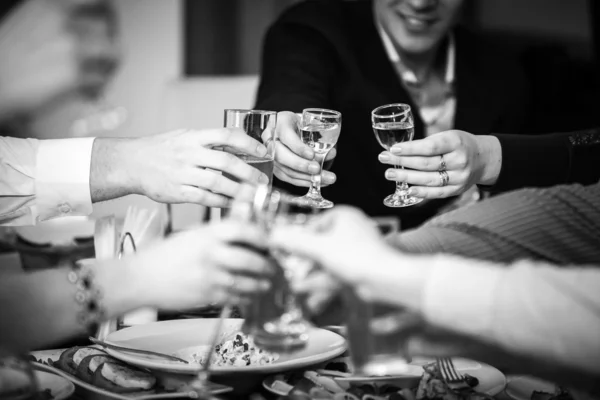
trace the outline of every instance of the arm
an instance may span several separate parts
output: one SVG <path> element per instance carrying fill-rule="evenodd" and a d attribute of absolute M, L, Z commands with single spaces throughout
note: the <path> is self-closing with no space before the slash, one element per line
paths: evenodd
<path fill-rule="evenodd" d="M 600 184 L 586 186 L 576 185 L 561 186 L 545 189 L 526 189 L 503 194 L 435 218 L 419 228 L 401 233 L 389 238 L 390 243 L 405 252 L 423 254 L 447 253 L 495 262 L 510 263 L 523 258 L 541 260 L 563 265 L 572 263 L 589 264 L 600 264 L 600 248 L 596 240 L 600 235 Z"/>
<path fill-rule="evenodd" d="M 47 140 L 20 139 L 0 137 L 0 166 L 2 191 L 0 195 L 0 223 L 6 225 L 34 224 L 38 222 L 60 216 L 89 214 L 92 210 L 92 202 L 102 201 L 130 194 L 142 194 L 156 201 L 174 203 L 197 203 L 212 207 L 225 207 L 237 191 L 239 183 L 222 175 L 220 170 L 242 181 L 268 183 L 266 176 L 231 154 L 213 149 L 219 146 L 226 146 L 240 152 L 258 157 L 263 157 L 267 150 L 263 145 L 246 135 L 239 129 L 216 129 L 202 131 L 180 130 L 139 138 L 98 138 Z"/>
<path fill-rule="evenodd" d="M 105 318 L 110 319 L 142 306 L 149 306 L 169 310 L 194 307 L 203 304 L 227 301 L 237 304 L 247 301 L 249 296 L 266 289 L 269 283 L 264 279 L 272 268 L 269 261 L 238 245 L 242 243 L 257 249 L 264 249 L 265 237 L 259 228 L 230 222 L 184 232 L 124 259 L 100 261 L 89 267 L 92 273 L 93 286 L 101 291 L 100 302 L 105 311 Z M 67 280 L 68 269 L 62 268 L 26 274 L 4 275 L 0 281 L 0 320 L 2 324 L 0 331 L 0 343 L 9 347 L 27 350 L 50 346 L 78 334 L 85 333 L 85 328 L 77 319 L 77 314 L 83 309 L 75 301 L 76 287 Z"/>
<path fill-rule="evenodd" d="M 529 186 L 544 187 L 560 184 L 574 183 L 589 184 L 597 182 L 600 178 L 600 169 L 597 164 L 600 157 L 600 129 L 592 129 L 583 131 L 559 133 L 533 136 L 521 135 L 498 134 L 494 135 L 500 142 L 502 154 L 502 167 L 496 182 L 491 187 L 491 191 L 506 191 Z"/>
<path fill-rule="evenodd" d="M 395 263 L 399 268 L 389 268 L 383 271 L 381 276 L 369 274 L 363 278 L 371 281 L 366 284 L 377 300 L 408 307 L 421 313 L 428 323 L 499 346 L 508 351 L 572 369 L 578 369 L 593 374 L 600 374 L 600 290 L 600 273 L 596 267 L 559 268 L 553 265 L 522 261 L 507 267 L 500 265 L 447 256 L 406 257 L 398 254 Z"/>

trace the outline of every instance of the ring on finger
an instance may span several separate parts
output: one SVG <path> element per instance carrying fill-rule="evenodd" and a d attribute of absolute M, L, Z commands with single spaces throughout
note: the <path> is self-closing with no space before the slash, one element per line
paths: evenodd
<path fill-rule="evenodd" d="M 440 162 L 439 166 L 438 171 L 445 171 L 446 169 L 446 163 L 443 157 L 443 155 L 440 155 Z"/>
<path fill-rule="evenodd" d="M 441 170 L 443 171 L 438 171 L 440 180 L 440 186 L 443 187 L 448 185 L 449 181 L 449 176 L 446 170 Z"/>

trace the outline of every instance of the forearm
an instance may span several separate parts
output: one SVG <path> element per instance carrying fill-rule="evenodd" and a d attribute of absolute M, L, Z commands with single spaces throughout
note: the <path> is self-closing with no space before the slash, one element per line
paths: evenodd
<path fill-rule="evenodd" d="M 139 182 L 136 181 L 135 174 L 137 167 L 133 161 L 138 150 L 136 144 L 139 139 L 129 138 L 97 138 L 94 143 L 92 154 L 90 177 L 90 189 L 92 201 L 96 202 L 108 200 L 132 194 L 136 194 L 140 193 Z"/>
<path fill-rule="evenodd" d="M 76 335 L 86 333 L 85 328 L 76 318 L 82 307 L 75 300 L 76 286 L 67 280 L 68 269 L 57 269 L 26 274 L 17 274 L 4 277 L 0 284 L 0 320 L 2 324 L 0 331 L 0 342 L 11 348 L 17 348 L 25 351 L 37 348 L 49 347 Z M 132 266 L 128 260 L 121 261 L 111 260 L 92 267 L 94 286 L 102 292 L 101 304 L 106 312 L 105 317 L 109 319 L 141 306 L 145 302 L 137 289 Z"/>
<path fill-rule="evenodd" d="M 429 324 L 498 346 L 509 352 L 600 375 L 600 300 L 600 274 L 596 268 L 583 268 L 563 269 L 550 265 L 536 264 L 526 261 L 517 263 L 510 267 L 444 255 L 436 256 L 405 256 L 400 254 L 394 259 L 387 255 L 385 266 L 393 265 L 397 268 L 387 268 L 380 274 L 372 273 L 365 277 L 366 284 L 377 301 L 410 308 L 421 314 Z"/>

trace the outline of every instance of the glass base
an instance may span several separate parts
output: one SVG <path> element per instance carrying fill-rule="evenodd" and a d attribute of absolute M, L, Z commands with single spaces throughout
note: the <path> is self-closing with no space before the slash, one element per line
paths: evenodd
<path fill-rule="evenodd" d="M 300 202 L 300 204 L 310 207 L 322 209 L 326 209 L 334 207 L 334 203 L 330 201 L 325 199 L 321 196 L 313 196 L 309 194 L 301 197 L 295 198 L 295 200 Z"/>
<path fill-rule="evenodd" d="M 267 351 L 285 353 L 289 353 L 304 349 L 307 345 L 309 337 L 308 331 L 311 325 L 308 321 L 301 319 L 290 321 L 286 319 L 284 314 L 281 318 L 276 320 L 265 323 L 263 329 L 252 332 L 254 343 L 261 348 Z"/>
<path fill-rule="evenodd" d="M 390 195 L 385 198 L 383 202 L 385 206 L 394 208 L 398 208 L 410 206 L 417 204 L 423 201 L 423 198 L 420 198 L 412 196 L 403 196 L 396 193 Z"/>

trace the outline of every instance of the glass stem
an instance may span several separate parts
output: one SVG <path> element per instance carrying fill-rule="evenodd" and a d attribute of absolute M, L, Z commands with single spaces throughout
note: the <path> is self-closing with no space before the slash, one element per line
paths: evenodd
<path fill-rule="evenodd" d="M 321 191 L 321 183 L 324 161 L 328 152 L 324 154 L 315 154 L 318 160 L 320 165 L 320 173 L 315 175 L 311 175 L 311 185 L 309 191 L 309 196 L 315 198 L 322 198 Z"/>
<path fill-rule="evenodd" d="M 400 182 L 396 181 L 396 187 L 395 196 L 399 197 L 404 200 L 408 199 L 407 198 L 408 184 L 405 182 Z M 404 169 L 404 167 L 399 167 L 398 165 L 394 165 L 394 166 L 396 170 L 401 169 L 399 168 Z"/>

